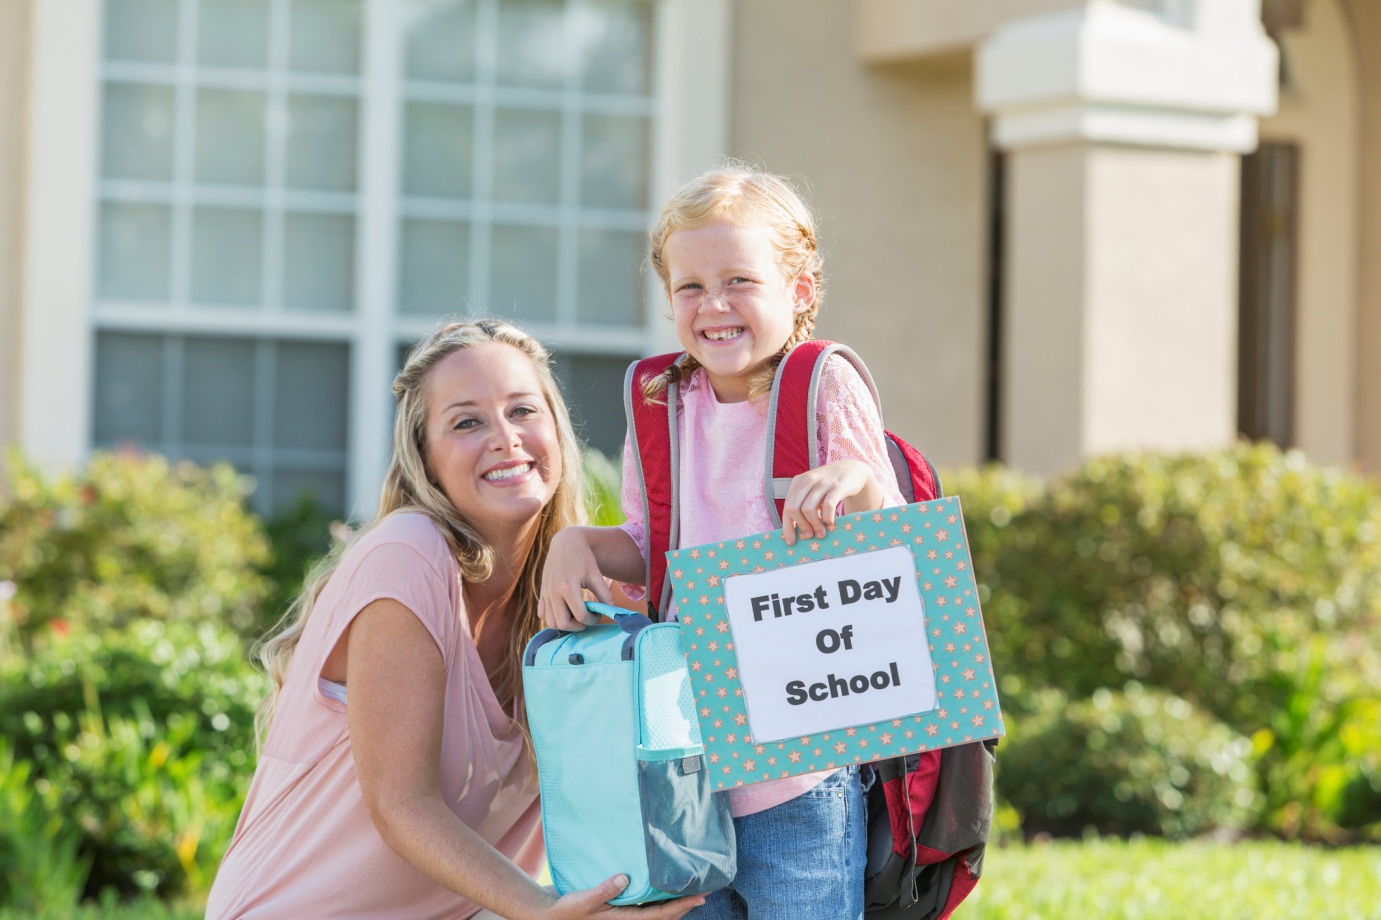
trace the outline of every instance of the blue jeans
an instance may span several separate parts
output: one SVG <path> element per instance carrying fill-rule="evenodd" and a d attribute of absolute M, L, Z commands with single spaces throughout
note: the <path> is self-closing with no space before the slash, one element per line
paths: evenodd
<path fill-rule="evenodd" d="M 737 840 L 737 875 L 730 887 L 709 894 L 704 905 L 688 913 L 687 920 L 862 920 L 867 817 L 858 767 L 844 768 L 800 796 L 765 811 L 733 819 Z"/>

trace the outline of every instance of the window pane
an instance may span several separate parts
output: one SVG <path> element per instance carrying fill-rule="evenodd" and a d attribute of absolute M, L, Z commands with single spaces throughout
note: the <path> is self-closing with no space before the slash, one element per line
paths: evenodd
<path fill-rule="evenodd" d="M 642 208 L 647 200 L 647 170 L 649 158 L 649 123 L 645 118 L 595 115 L 585 117 L 583 136 L 581 203 L 587 207 Z"/>
<path fill-rule="evenodd" d="M 499 5 L 496 79 L 500 84 L 558 88 L 562 85 L 568 50 L 564 38 L 563 5 L 561 0 L 504 0 Z"/>
<path fill-rule="evenodd" d="M 494 196 L 497 201 L 554 204 L 559 198 L 560 115 L 554 112 L 509 109 L 496 112 L 494 171 Z"/>
<path fill-rule="evenodd" d="M 404 166 L 403 183 L 404 193 L 409 195 L 469 198 L 471 191 L 473 110 L 467 106 L 436 103 L 411 102 L 406 105 L 404 132 Z"/>
<path fill-rule="evenodd" d="M 169 294 L 170 210 L 167 206 L 155 204 L 104 202 L 101 207 L 99 243 L 98 293 L 107 298 L 166 300 Z"/>
<path fill-rule="evenodd" d="M 650 90 L 652 3 L 645 0 L 588 0 L 583 8 L 579 26 L 580 46 L 583 51 L 583 83 L 586 90 L 593 92 L 644 94 Z"/>
<path fill-rule="evenodd" d="M 187 340 L 184 347 L 183 372 L 182 439 L 188 446 L 249 447 L 253 444 L 254 427 L 253 423 L 255 364 L 255 344 L 243 339 L 193 338 Z"/>
<path fill-rule="evenodd" d="M 583 322 L 628 325 L 639 325 L 642 316 L 641 269 L 645 254 L 645 240 L 640 234 L 585 230 L 580 233 L 579 256 L 578 317 Z"/>
<path fill-rule="evenodd" d="M 198 63 L 203 66 L 222 67 L 263 68 L 267 62 L 268 30 L 268 0 L 200 0 L 198 19 Z"/>
<path fill-rule="evenodd" d="M 172 133 L 174 100 L 172 87 L 121 83 L 109 83 L 105 85 L 102 126 L 102 175 L 109 178 L 142 179 L 167 181 L 172 178 Z"/>
<path fill-rule="evenodd" d="M 345 512 L 345 478 L 341 473 L 292 470 L 279 470 L 272 475 L 272 510 L 281 512 L 291 507 L 304 496 L 314 500 L 327 511 L 339 514 Z"/>
<path fill-rule="evenodd" d="M 294 343 L 278 344 L 274 400 L 274 443 L 276 447 L 345 450 L 346 430 L 348 379 L 348 348 L 344 345 L 328 343 Z"/>
<path fill-rule="evenodd" d="M 213 89 L 203 89 L 198 92 L 197 103 L 196 155 L 195 176 L 199 182 L 255 185 L 262 184 L 264 175 L 265 95 L 260 92 Z"/>
<path fill-rule="evenodd" d="M 285 253 L 282 301 L 286 307 L 344 313 L 352 311 L 354 291 L 354 217 L 345 215 L 290 213 L 286 216 L 284 247 Z"/>
<path fill-rule="evenodd" d="M 290 32 L 289 65 L 293 71 L 354 74 L 359 72 L 362 10 L 359 0 L 292 0 L 290 8 Z"/>
<path fill-rule="evenodd" d="M 211 207 L 198 207 L 193 210 L 191 281 L 191 297 L 194 302 L 222 305 L 254 305 L 261 301 L 262 214 L 259 210 Z"/>
<path fill-rule="evenodd" d="M 475 0 L 407 0 L 404 12 L 405 27 L 407 31 L 406 74 L 409 79 L 468 82 L 474 78 L 475 58 Z"/>
<path fill-rule="evenodd" d="M 93 410 L 93 439 L 98 445 L 107 446 L 127 441 L 154 445 L 162 439 L 163 349 L 161 337 L 103 332 L 96 337 Z"/>
<path fill-rule="evenodd" d="M 557 232 L 554 228 L 510 226 L 495 226 L 493 230 L 490 305 L 499 315 L 521 321 L 549 321 L 555 318 L 557 244 Z"/>
<path fill-rule="evenodd" d="M 398 303 L 400 312 L 415 315 L 439 315 L 464 312 L 468 291 L 470 233 L 468 225 L 449 221 L 409 219 L 402 223 L 400 243 Z"/>
<path fill-rule="evenodd" d="M 589 445 L 619 463 L 626 427 L 622 399 L 613 396 L 622 393 L 624 377 L 632 358 L 569 354 L 557 354 L 554 369 L 570 407 L 577 432 Z"/>
<path fill-rule="evenodd" d="M 357 103 L 354 98 L 310 95 L 292 95 L 288 102 L 289 122 L 287 180 L 289 186 L 302 189 L 353 190 L 356 184 Z"/>
<path fill-rule="evenodd" d="M 105 53 L 108 60 L 171 62 L 176 59 L 176 43 L 178 28 L 178 0 L 107 0 L 105 18 Z"/>

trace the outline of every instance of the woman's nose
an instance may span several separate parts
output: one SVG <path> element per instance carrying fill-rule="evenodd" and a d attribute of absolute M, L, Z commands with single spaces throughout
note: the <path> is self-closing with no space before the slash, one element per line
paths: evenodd
<path fill-rule="evenodd" d="M 519 429 L 513 422 L 507 419 L 502 419 L 491 428 L 491 449 L 500 450 L 520 445 Z"/>

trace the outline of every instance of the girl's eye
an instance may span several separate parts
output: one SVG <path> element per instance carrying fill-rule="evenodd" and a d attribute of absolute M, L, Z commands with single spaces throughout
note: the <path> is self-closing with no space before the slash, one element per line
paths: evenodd
<path fill-rule="evenodd" d="M 677 288 L 676 292 L 679 293 L 701 289 L 702 286 L 699 283 L 689 282 Z"/>

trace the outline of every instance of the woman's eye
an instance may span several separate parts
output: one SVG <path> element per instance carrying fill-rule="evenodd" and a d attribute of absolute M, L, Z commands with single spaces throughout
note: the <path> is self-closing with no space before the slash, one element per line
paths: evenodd
<path fill-rule="evenodd" d="M 474 427 L 478 425 L 479 421 L 473 418 L 463 418 L 456 421 L 452 426 L 454 430 L 466 430 Z"/>
<path fill-rule="evenodd" d="M 536 413 L 538 409 L 532 406 L 523 405 L 518 407 L 513 410 L 512 415 L 523 417 Z"/>

